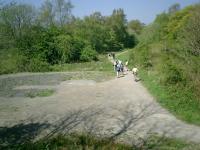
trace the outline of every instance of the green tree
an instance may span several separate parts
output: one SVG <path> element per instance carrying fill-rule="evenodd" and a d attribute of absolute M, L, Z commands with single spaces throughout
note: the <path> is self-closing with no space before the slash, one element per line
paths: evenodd
<path fill-rule="evenodd" d="M 80 60 L 84 61 L 88 61 L 97 60 L 97 53 L 91 46 L 88 46 L 84 47 L 84 48 L 81 53 Z"/>
<path fill-rule="evenodd" d="M 42 5 L 41 9 L 40 10 L 40 14 L 38 18 L 40 24 L 42 24 L 44 26 L 50 26 L 55 24 L 55 13 L 53 3 L 49 0 L 45 0 L 43 4 Z"/>
<path fill-rule="evenodd" d="M 60 35 L 56 37 L 55 40 L 55 41 L 57 48 L 60 60 L 58 61 L 62 64 L 68 62 L 70 62 L 70 52 L 72 48 L 71 37 L 67 35 Z"/>
<path fill-rule="evenodd" d="M 71 19 L 71 10 L 73 7 L 73 6 L 70 1 L 65 2 L 65 0 L 57 0 L 55 1 L 56 5 L 56 9 L 55 7 L 56 13 L 56 17 L 57 21 L 59 24 L 59 25 L 63 27 L 64 25 L 64 24 L 68 23 Z"/>
<path fill-rule="evenodd" d="M 123 9 L 116 9 L 118 10 L 113 10 L 113 11 L 112 15 L 108 18 L 108 23 L 107 21 L 108 25 L 109 25 L 116 35 L 116 39 L 124 48 L 124 44 L 127 37 L 127 22 L 126 17 L 124 13 Z"/>
<path fill-rule="evenodd" d="M 73 6 L 70 1 L 60 0 L 45 0 L 41 8 L 40 16 L 39 17 L 39 21 L 42 22 L 43 25 L 48 26 L 52 25 L 56 25 L 56 24 L 62 27 L 71 20 L 72 16 L 71 11 L 73 7 Z"/>
<path fill-rule="evenodd" d="M 139 35 L 144 27 L 145 26 L 143 22 L 142 24 L 139 20 L 131 20 L 128 24 L 129 31 L 132 33 L 135 33 Z"/>
<path fill-rule="evenodd" d="M 24 32 L 25 28 L 27 32 L 27 30 L 33 23 L 35 20 L 35 14 L 36 14 L 34 9 L 32 6 L 24 4 L 10 3 L 11 4 L 7 4 L 2 7 L 0 13 L 0 18 L 1 26 L 3 30 L 2 32 L 4 32 L 15 38 L 21 39 L 22 34 L 26 34 L 26 32 Z"/>

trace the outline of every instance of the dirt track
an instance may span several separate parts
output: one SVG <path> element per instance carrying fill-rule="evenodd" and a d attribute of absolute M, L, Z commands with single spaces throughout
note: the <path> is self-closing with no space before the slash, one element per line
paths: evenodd
<path fill-rule="evenodd" d="M 114 137 L 124 141 L 130 141 L 137 137 L 147 137 L 149 133 L 158 134 L 161 136 L 165 136 L 179 138 L 189 141 L 196 142 L 200 142 L 200 128 L 193 125 L 189 125 L 178 120 L 159 105 L 143 86 L 140 82 L 135 82 L 132 75 L 130 73 L 121 78 L 117 78 L 104 82 L 97 83 L 91 80 L 70 80 L 61 82 L 59 85 L 51 85 L 50 88 L 56 88 L 56 93 L 49 97 L 37 97 L 33 98 L 21 97 L 0 97 L 0 127 L 3 127 L 0 131 L 0 136 L 5 142 L 6 138 L 2 134 L 14 129 L 23 131 L 23 128 L 27 130 L 19 133 L 26 134 L 27 139 L 31 134 L 31 138 L 49 136 L 59 133 L 64 133 L 73 132 L 77 130 L 81 130 L 93 133 L 99 135 Z M 20 89 L 38 88 L 38 86 L 30 86 L 26 86 L 16 87 Z M 47 86 L 40 85 L 39 88 L 47 88 Z M 8 132 L 8 137 L 10 136 Z"/>

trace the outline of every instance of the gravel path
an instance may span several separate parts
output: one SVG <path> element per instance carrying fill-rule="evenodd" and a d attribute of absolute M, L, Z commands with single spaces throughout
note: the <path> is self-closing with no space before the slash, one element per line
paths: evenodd
<path fill-rule="evenodd" d="M 8 134 L 6 138 L 2 134 L 7 132 L 11 129 L 21 130 L 23 134 L 37 135 L 37 137 L 50 136 L 57 133 L 64 133 L 73 132 L 77 130 L 81 130 L 93 133 L 98 135 L 109 136 L 113 138 L 118 138 L 119 140 L 132 142 L 137 137 L 145 138 L 150 134 L 158 134 L 161 136 L 173 137 L 193 142 L 200 142 L 200 128 L 196 126 L 187 124 L 177 119 L 167 111 L 160 106 L 142 85 L 140 82 L 135 82 L 131 73 L 129 73 L 123 77 L 114 79 L 107 81 L 98 83 L 92 80 L 73 80 L 63 81 L 59 84 L 55 85 L 56 93 L 49 97 L 37 97 L 33 98 L 19 97 L 0 97 L 0 136 L 4 142 L 10 135 Z M 23 87 L 18 86 L 17 89 L 26 89 L 30 87 L 26 86 L 22 86 Z M 24 128 L 28 128 L 30 124 L 30 130 L 23 130 Z M 39 86 L 34 85 L 34 89 Z"/>

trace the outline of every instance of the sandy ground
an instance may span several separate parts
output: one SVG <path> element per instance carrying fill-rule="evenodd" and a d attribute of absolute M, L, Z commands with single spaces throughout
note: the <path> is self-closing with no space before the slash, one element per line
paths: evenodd
<path fill-rule="evenodd" d="M 145 138 L 151 134 L 158 134 L 162 136 L 172 137 L 194 142 L 200 142 L 200 128 L 196 126 L 187 124 L 177 119 L 167 111 L 160 106 L 142 85 L 140 82 L 135 82 L 131 73 L 129 73 L 123 77 L 114 79 L 104 82 L 97 83 L 91 80 L 72 80 L 64 81 L 57 85 L 50 85 L 49 88 L 56 88 L 56 93 L 49 97 L 37 97 L 33 98 L 21 97 L 0 97 L 0 136 L 3 142 L 16 142 L 9 140 L 10 134 L 16 132 L 15 134 L 21 134 L 15 140 L 20 143 L 20 138 L 29 138 L 48 137 L 58 133 L 64 133 L 64 134 L 78 130 L 89 132 L 97 135 L 113 137 L 126 142 L 132 142 L 137 137 Z M 31 86 L 22 85 L 13 88 L 17 89 L 42 88 L 48 88 L 48 85 L 38 86 L 37 85 Z"/>

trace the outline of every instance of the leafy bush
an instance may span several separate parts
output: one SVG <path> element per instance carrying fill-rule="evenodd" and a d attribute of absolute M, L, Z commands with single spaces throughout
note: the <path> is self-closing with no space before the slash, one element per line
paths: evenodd
<path fill-rule="evenodd" d="M 86 47 L 82 50 L 80 59 L 83 61 L 90 61 L 95 60 L 96 62 L 97 58 L 97 53 L 94 49 L 93 50 L 91 46 L 88 46 Z"/>
<path fill-rule="evenodd" d="M 13 49 L 12 48 L 5 50 L 6 49 L 2 49 L 1 53 L 0 51 L 0 74 L 4 74 L 11 73 L 19 72 L 25 70 L 25 66 L 27 61 L 27 59 L 24 55 L 20 54 L 18 49 Z"/>
<path fill-rule="evenodd" d="M 52 70 L 50 69 L 50 65 L 46 62 L 42 60 L 41 60 L 38 58 L 34 58 L 30 60 L 29 59 L 29 64 L 27 66 L 26 71 L 33 72 L 44 72 Z"/>
<path fill-rule="evenodd" d="M 180 83 L 185 84 L 185 79 L 183 75 L 183 70 L 182 70 L 176 66 L 171 63 L 166 63 L 164 66 L 164 70 L 162 71 L 164 71 L 166 76 L 165 79 L 165 84 L 176 84 L 182 82 Z"/>
<path fill-rule="evenodd" d="M 60 60 L 59 59 L 60 63 L 63 63 L 70 62 L 70 58 L 72 49 L 72 41 L 71 43 L 72 38 L 68 35 L 60 35 L 56 37 L 55 40 L 56 46 Z"/>

